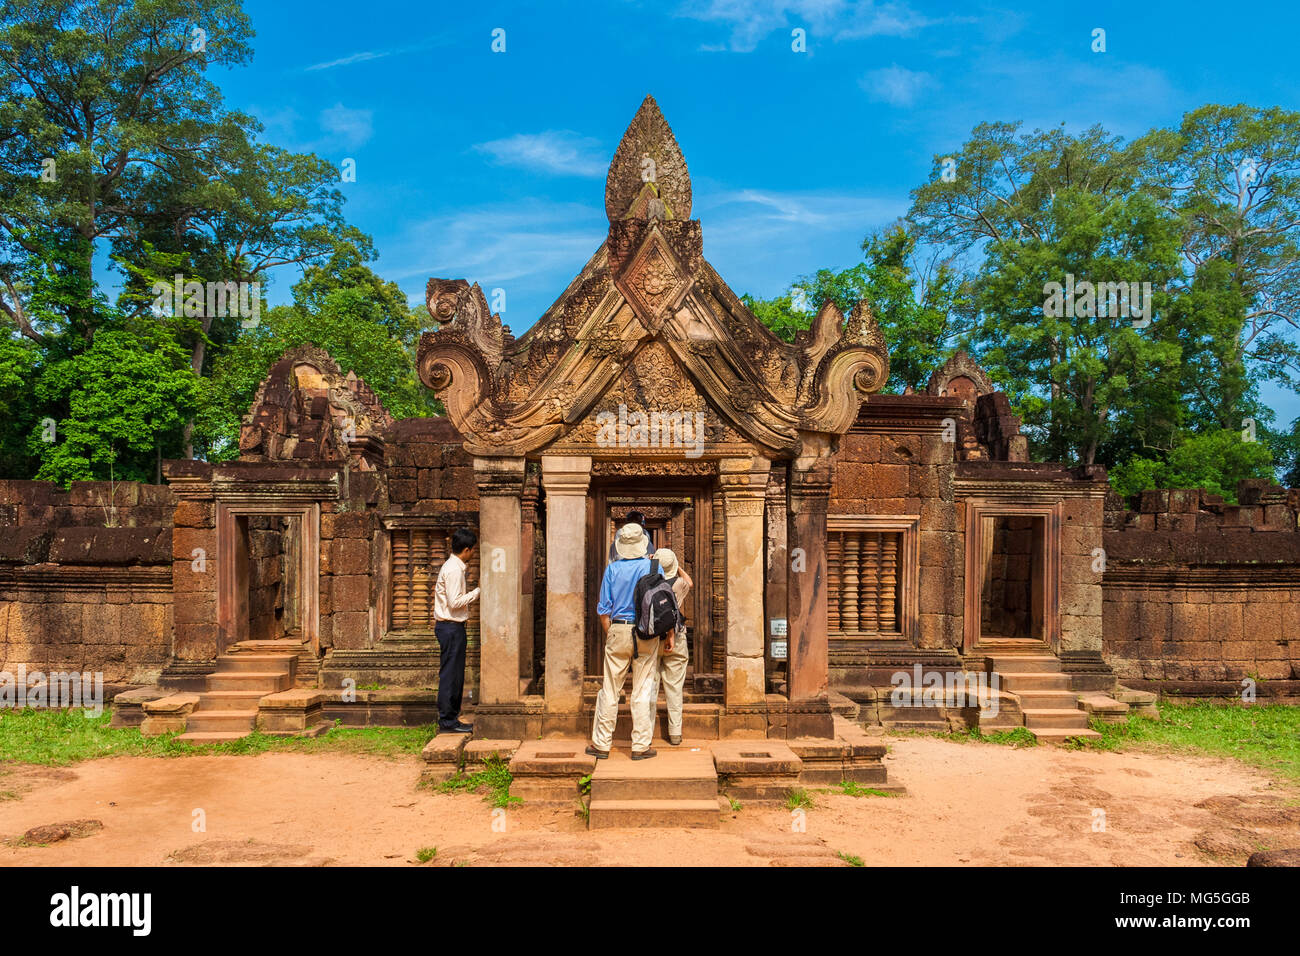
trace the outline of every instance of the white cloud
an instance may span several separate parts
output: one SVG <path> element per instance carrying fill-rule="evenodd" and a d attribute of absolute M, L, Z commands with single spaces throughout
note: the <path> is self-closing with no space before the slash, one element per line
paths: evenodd
<path fill-rule="evenodd" d="M 610 159 L 602 154 L 600 141 L 568 131 L 551 131 L 536 133 L 524 133 L 475 145 L 474 149 L 489 156 L 497 164 L 518 167 L 549 174 L 594 177 L 605 175 Z"/>
<path fill-rule="evenodd" d="M 439 46 L 444 46 L 451 42 L 450 37 L 432 37 L 415 44 L 400 46 L 378 51 L 361 51 L 331 60 L 313 64 L 303 68 L 303 72 L 321 71 L 413 52 L 423 51 Z"/>
<path fill-rule="evenodd" d="M 389 51 L 363 51 L 330 61 L 323 62 L 311 65 L 305 68 L 305 72 L 325 70 L 371 60 L 384 58 L 399 51 L 391 50 Z"/>
<path fill-rule="evenodd" d="M 906 194 L 896 197 L 824 192 L 780 192 L 749 188 L 705 198 L 695 212 L 703 222 L 704 254 L 737 293 L 749 292 L 766 297 L 781 293 L 794 278 L 825 268 L 842 268 L 861 261 L 860 241 L 871 230 L 890 223 L 906 212 L 909 203 Z"/>
<path fill-rule="evenodd" d="M 939 21 L 917 13 L 905 2 L 876 3 L 871 0 L 732 0 L 686 0 L 676 15 L 707 22 L 716 22 L 730 27 L 729 49 L 736 52 L 751 52 L 765 36 L 773 32 L 802 27 L 809 30 L 811 40 L 828 37 L 834 40 L 856 39 L 877 36 L 908 36 Z M 705 49 L 717 49 L 711 43 Z"/>
<path fill-rule="evenodd" d="M 410 225 L 387 256 L 393 263 L 391 274 L 402 280 L 419 280 L 421 290 L 427 277 L 462 278 L 484 285 L 509 283 L 550 295 L 548 306 L 602 243 L 607 225 L 603 210 L 579 204 L 532 201 L 458 209 Z M 514 315 L 516 331 L 525 327 L 542 314 L 540 309 L 530 316 Z"/>
<path fill-rule="evenodd" d="M 368 141 L 373 133 L 373 111 L 365 109 L 355 109 L 347 107 L 340 103 L 321 111 L 319 119 L 321 128 L 332 137 L 342 141 L 343 145 L 352 148 L 359 147 Z"/>
<path fill-rule="evenodd" d="M 908 107 L 914 104 L 919 94 L 933 82 L 933 78 L 925 72 L 912 71 L 894 64 L 890 66 L 870 71 L 859 81 L 861 86 L 873 100 L 888 103 L 895 106 Z"/>

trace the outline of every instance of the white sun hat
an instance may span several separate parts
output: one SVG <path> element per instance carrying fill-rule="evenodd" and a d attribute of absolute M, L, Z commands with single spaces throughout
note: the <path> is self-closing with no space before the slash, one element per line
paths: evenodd
<path fill-rule="evenodd" d="M 625 559 L 646 557 L 648 549 L 649 541 L 643 528 L 638 523 L 629 523 L 622 526 L 618 531 L 615 542 L 615 549 L 620 558 Z"/>

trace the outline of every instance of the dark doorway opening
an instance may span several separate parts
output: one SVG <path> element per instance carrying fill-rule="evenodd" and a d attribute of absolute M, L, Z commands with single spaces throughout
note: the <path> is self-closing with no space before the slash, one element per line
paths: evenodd
<path fill-rule="evenodd" d="M 1045 640 L 1043 595 L 1045 562 L 1045 519 L 1040 516 L 1009 515 L 985 517 L 983 575 L 980 612 L 980 640 Z"/>

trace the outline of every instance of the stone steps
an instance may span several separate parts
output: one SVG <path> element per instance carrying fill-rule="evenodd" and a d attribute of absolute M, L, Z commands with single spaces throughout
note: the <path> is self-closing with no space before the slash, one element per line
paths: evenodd
<path fill-rule="evenodd" d="M 1088 729 L 1088 718 L 1086 713 L 1077 709 L 1072 710 L 1059 708 L 1055 709 L 1029 709 L 1022 709 L 1025 721 L 1025 726 L 1031 730 L 1046 729 Z"/>
<path fill-rule="evenodd" d="M 719 828 L 720 805 L 716 798 L 709 800 L 685 800 L 673 799 L 593 801 L 590 807 L 589 829 L 622 828 Z"/>
<path fill-rule="evenodd" d="M 588 819 L 590 828 L 719 827 L 719 812 L 717 775 L 712 755 L 707 751 L 684 751 L 657 748 L 657 757 L 635 762 L 627 752 L 616 750 L 606 759 L 597 761 L 592 777 Z"/>
<path fill-rule="evenodd" d="M 237 733 L 241 736 L 245 736 L 253 730 L 258 712 L 256 708 L 249 710 L 225 710 L 200 712 L 196 710 L 190 717 L 187 723 L 187 732 L 178 739 L 191 739 L 190 734 L 210 732 Z"/>
<path fill-rule="evenodd" d="M 217 669 L 206 677 L 206 689 L 198 695 L 198 701 L 185 723 L 185 732 L 176 739 L 193 744 L 204 744 L 239 739 L 249 735 L 257 725 L 260 702 L 266 696 L 290 690 L 294 685 L 300 643 L 291 641 L 245 641 L 234 645 L 217 658 Z"/>
<path fill-rule="evenodd" d="M 999 668 L 997 672 L 1000 680 L 1000 687 L 1018 694 L 1022 691 L 1047 691 L 1070 692 L 1070 678 L 1063 673 L 1029 672 L 1020 672 L 1013 670 L 1003 670 Z"/>
<path fill-rule="evenodd" d="M 989 654 L 989 659 L 999 679 L 999 689 L 1017 696 L 1024 725 L 1039 741 L 1058 743 L 1072 737 L 1095 738 L 1101 736 L 1090 728 L 1088 713 L 1081 706 L 1078 694 L 1072 690 L 1069 676 L 1061 672 L 1060 660 L 1053 655 L 1014 650 Z"/>
<path fill-rule="evenodd" d="M 207 690 L 212 691 L 242 691 L 246 692 L 261 691 L 267 694 L 289 689 L 293 684 L 292 678 L 287 671 L 276 671 L 216 672 L 207 677 Z"/>

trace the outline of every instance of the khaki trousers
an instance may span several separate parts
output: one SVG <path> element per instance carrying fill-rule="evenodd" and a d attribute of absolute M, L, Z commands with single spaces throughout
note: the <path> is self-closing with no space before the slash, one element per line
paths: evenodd
<path fill-rule="evenodd" d="M 632 722 L 632 750 L 639 753 L 650 748 L 655 719 L 660 641 L 656 638 L 638 641 L 638 659 L 632 660 L 632 624 L 611 623 L 605 642 L 603 685 L 597 695 L 592 740 L 597 750 L 610 751 L 617 719 L 619 697 L 630 665 L 632 672 L 632 691 L 629 700 Z"/>
<path fill-rule="evenodd" d="M 659 666 L 659 674 L 663 684 L 668 720 L 668 733 L 672 736 L 680 736 L 682 732 L 683 698 L 685 680 L 687 672 L 689 657 L 685 627 L 675 635 L 673 651 L 662 651 Z"/>

